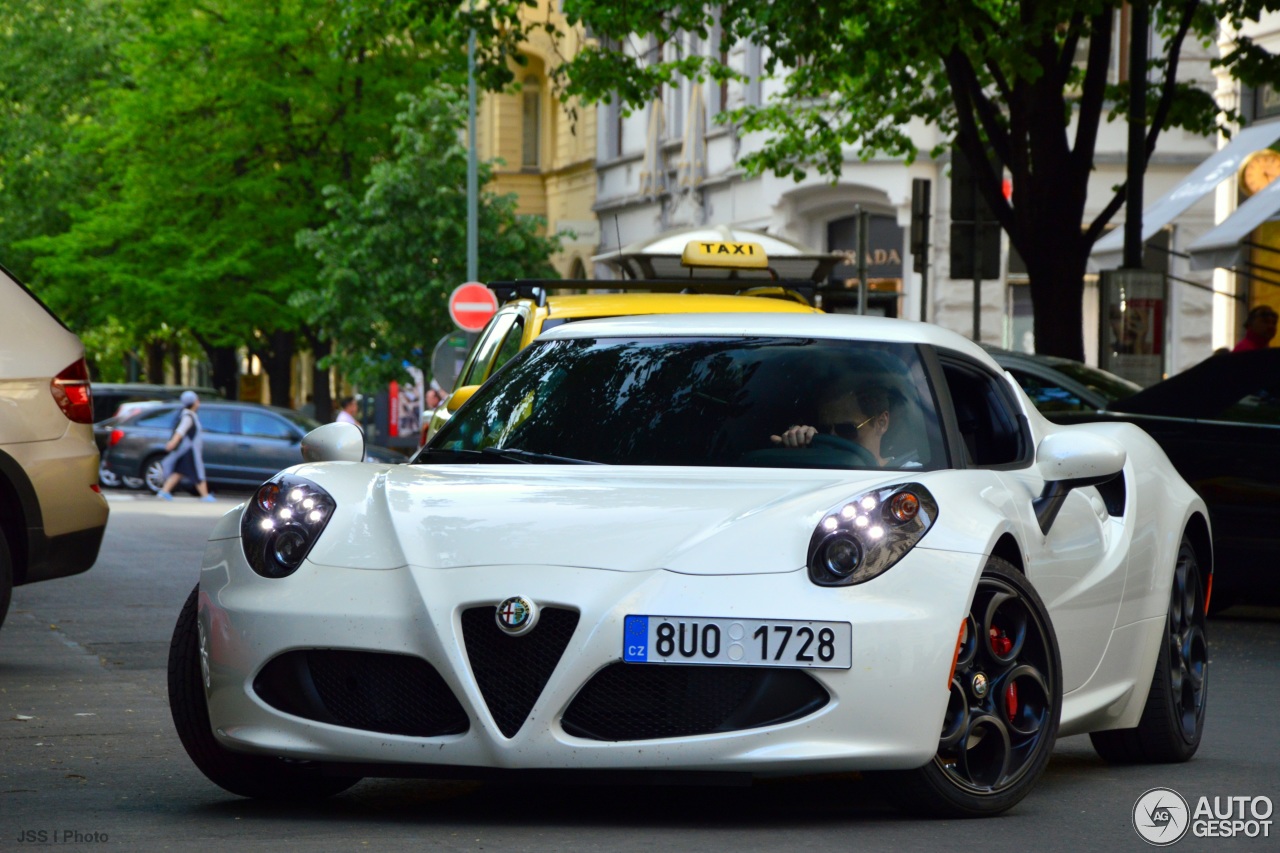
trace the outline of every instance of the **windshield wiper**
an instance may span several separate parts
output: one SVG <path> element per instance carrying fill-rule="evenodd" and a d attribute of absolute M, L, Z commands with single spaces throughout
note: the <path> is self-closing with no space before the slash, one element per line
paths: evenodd
<path fill-rule="evenodd" d="M 547 463 L 582 464 L 603 464 L 597 462 L 515 448 L 491 447 L 484 447 L 479 452 L 486 455 L 495 456 L 524 464 Z"/>

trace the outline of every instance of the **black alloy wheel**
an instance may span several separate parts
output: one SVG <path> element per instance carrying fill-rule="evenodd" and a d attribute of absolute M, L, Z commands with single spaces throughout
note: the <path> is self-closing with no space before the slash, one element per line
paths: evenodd
<path fill-rule="evenodd" d="M 1047 610 L 1028 580 L 1010 563 L 991 556 L 981 576 L 962 632 L 937 754 L 932 761 L 918 770 L 889 774 L 894 798 L 907 810 L 939 817 L 975 817 L 995 815 L 1015 805 L 1031 791 L 1046 767 L 1056 739 L 1062 703 L 1060 655 Z"/>
<path fill-rule="evenodd" d="M 1185 535 L 1180 544 L 1172 580 L 1164 634 L 1143 714 L 1136 728 L 1091 733 L 1090 737 L 1096 751 L 1107 761 L 1115 763 L 1175 763 L 1189 760 L 1197 751 L 1203 732 L 1208 692 L 1209 650 L 1206 627 L 1205 589 L 1196 552 Z"/>

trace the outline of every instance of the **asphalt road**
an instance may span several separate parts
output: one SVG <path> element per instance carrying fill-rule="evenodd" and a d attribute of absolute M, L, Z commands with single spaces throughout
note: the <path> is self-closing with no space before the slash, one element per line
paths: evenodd
<path fill-rule="evenodd" d="M 327 851 L 405 848 L 475 850 L 1003 850 L 1148 850 L 1130 823 L 1135 800 L 1151 787 L 1173 787 L 1195 807 L 1199 797 L 1280 797 L 1280 738 L 1274 720 L 1280 704 L 1280 610 L 1233 610 L 1210 622 L 1212 660 L 1207 732 L 1194 761 L 1174 766 L 1110 767 L 1097 757 L 1085 736 L 1062 739 L 1036 792 L 1007 815 L 983 821 L 931 821 L 906 818 L 881 799 L 873 783 L 854 775 L 758 783 L 749 788 L 516 786 L 451 782 L 369 780 L 319 806 L 282 808 L 236 798 L 209 783 L 188 760 L 173 730 L 166 701 L 165 670 L 169 636 L 180 605 L 195 583 L 204 536 L 232 500 L 204 506 L 187 497 L 170 503 L 113 492 L 111 519 L 99 564 L 83 576 L 20 588 L 0 637 L 0 851 L 69 844 L 107 844 L 128 849 L 251 849 Z M 1275 814 L 1268 838 L 1182 838 L 1174 850 L 1274 850 L 1280 821 Z"/>

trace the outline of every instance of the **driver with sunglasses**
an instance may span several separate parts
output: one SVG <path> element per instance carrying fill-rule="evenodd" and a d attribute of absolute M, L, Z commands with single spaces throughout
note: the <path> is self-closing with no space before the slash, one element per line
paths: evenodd
<path fill-rule="evenodd" d="M 839 390 L 819 403 L 817 425 L 792 425 L 780 435 L 771 435 L 772 444 L 795 449 L 809 447 L 818 435 L 831 435 L 859 445 L 872 455 L 877 465 L 882 467 L 889 461 L 881 455 L 881 442 L 890 425 L 889 394 L 885 386 L 870 384 L 856 388 Z"/>

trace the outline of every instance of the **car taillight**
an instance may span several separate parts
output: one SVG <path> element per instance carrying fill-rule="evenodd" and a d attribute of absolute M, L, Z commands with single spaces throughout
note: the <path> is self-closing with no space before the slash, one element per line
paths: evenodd
<path fill-rule="evenodd" d="M 66 417 L 74 423 L 93 424 L 92 409 L 92 397 L 86 361 L 81 358 L 60 372 L 51 382 L 51 393 Z"/>
<path fill-rule="evenodd" d="M 108 447 L 113 447 L 123 439 L 124 433 L 122 430 L 117 428 L 111 431 L 108 442 Z"/>

